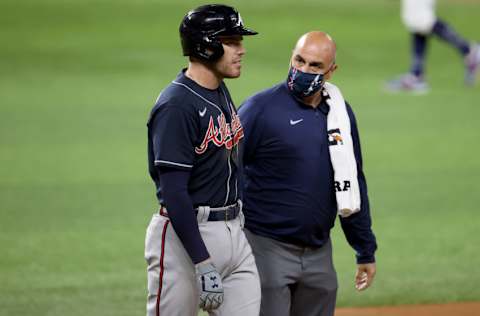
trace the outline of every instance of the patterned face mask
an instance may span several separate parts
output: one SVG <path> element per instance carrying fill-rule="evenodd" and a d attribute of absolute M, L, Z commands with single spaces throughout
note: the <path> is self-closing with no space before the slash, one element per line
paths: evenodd
<path fill-rule="evenodd" d="M 313 94 L 321 89 L 324 83 L 324 74 L 319 74 L 305 73 L 292 66 L 291 65 L 288 75 L 287 81 L 287 85 L 289 89 L 295 96 L 300 97 L 305 97 L 309 96 Z"/>

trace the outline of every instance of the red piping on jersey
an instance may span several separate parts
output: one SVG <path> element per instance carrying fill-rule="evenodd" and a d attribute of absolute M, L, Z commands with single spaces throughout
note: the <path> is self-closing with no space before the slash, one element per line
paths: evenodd
<path fill-rule="evenodd" d="M 159 286 L 157 295 L 156 310 L 156 316 L 160 316 L 160 300 L 162 288 L 163 281 L 164 265 L 163 266 L 164 261 L 165 247 L 165 243 L 166 231 L 170 220 L 166 220 L 166 221 L 163 228 L 162 235 L 162 244 L 160 258 L 160 267 L 159 282 Z"/>

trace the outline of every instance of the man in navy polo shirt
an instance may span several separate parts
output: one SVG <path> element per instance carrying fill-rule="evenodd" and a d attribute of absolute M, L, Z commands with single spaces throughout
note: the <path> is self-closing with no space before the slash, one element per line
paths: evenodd
<path fill-rule="evenodd" d="M 327 316 L 334 315 L 337 286 L 337 279 L 333 264 L 330 231 L 338 214 L 347 240 L 356 252 L 357 268 L 355 283 L 357 290 L 364 290 L 372 283 L 376 270 L 374 253 L 377 247 L 375 237 L 371 229 L 371 222 L 365 177 L 362 170 L 362 159 L 358 132 L 355 117 L 351 108 L 334 85 L 326 82 L 337 68 L 335 61 L 336 47 L 330 36 L 322 32 L 311 32 L 302 36 L 298 41 L 291 57 L 289 74 L 287 80 L 255 95 L 245 101 L 239 112 L 244 131 L 243 163 L 245 168 L 244 191 L 245 232 L 253 250 L 260 276 L 262 291 L 261 315 L 266 316 Z M 338 113 L 339 128 L 331 128 L 334 113 Z M 339 156 L 336 149 L 344 150 L 345 156 Z M 345 180 L 338 180 L 345 171 Z M 358 206 L 343 207 L 343 204 Z"/>

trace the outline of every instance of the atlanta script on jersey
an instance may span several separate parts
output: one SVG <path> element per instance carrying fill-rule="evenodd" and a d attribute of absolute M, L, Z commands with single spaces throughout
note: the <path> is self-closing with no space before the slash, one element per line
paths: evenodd
<path fill-rule="evenodd" d="M 239 143 L 240 139 L 244 137 L 243 129 L 238 116 L 235 112 L 232 105 L 230 104 L 232 116 L 232 123 L 227 123 L 225 115 L 222 113 L 216 117 L 216 119 L 218 126 L 215 125 L 213 116 L 210 116 L 207 130 L 204 136 L 201 144 L 194 149 L 197 154 L 202 154 L 208 149 L 209 143 L 213 143 L 215 146 L 220 147 L 225 146 L 229 150 L 230 150 Z"/>

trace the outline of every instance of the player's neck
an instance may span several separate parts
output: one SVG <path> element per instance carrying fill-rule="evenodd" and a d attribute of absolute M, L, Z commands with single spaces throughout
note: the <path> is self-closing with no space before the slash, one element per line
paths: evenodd
<path fill-rule="evenodd" d="M 314 94 L 310 96 L 302 98 L 303 103 L 310 106 L 314 108 L 318 107 L 322 99 L 322 95 L 321 91 L 319 91 Z"/>
<path fill-rule="evenodd" d="M 223 78 L 222 78 L 211 70 L 211 69 L 202 63 L 194 62 L 190 62 L 185 74 L 187 77 L 194 81 L 199 85 L 205 88 L 213 90 L 218 88 Z"/>

